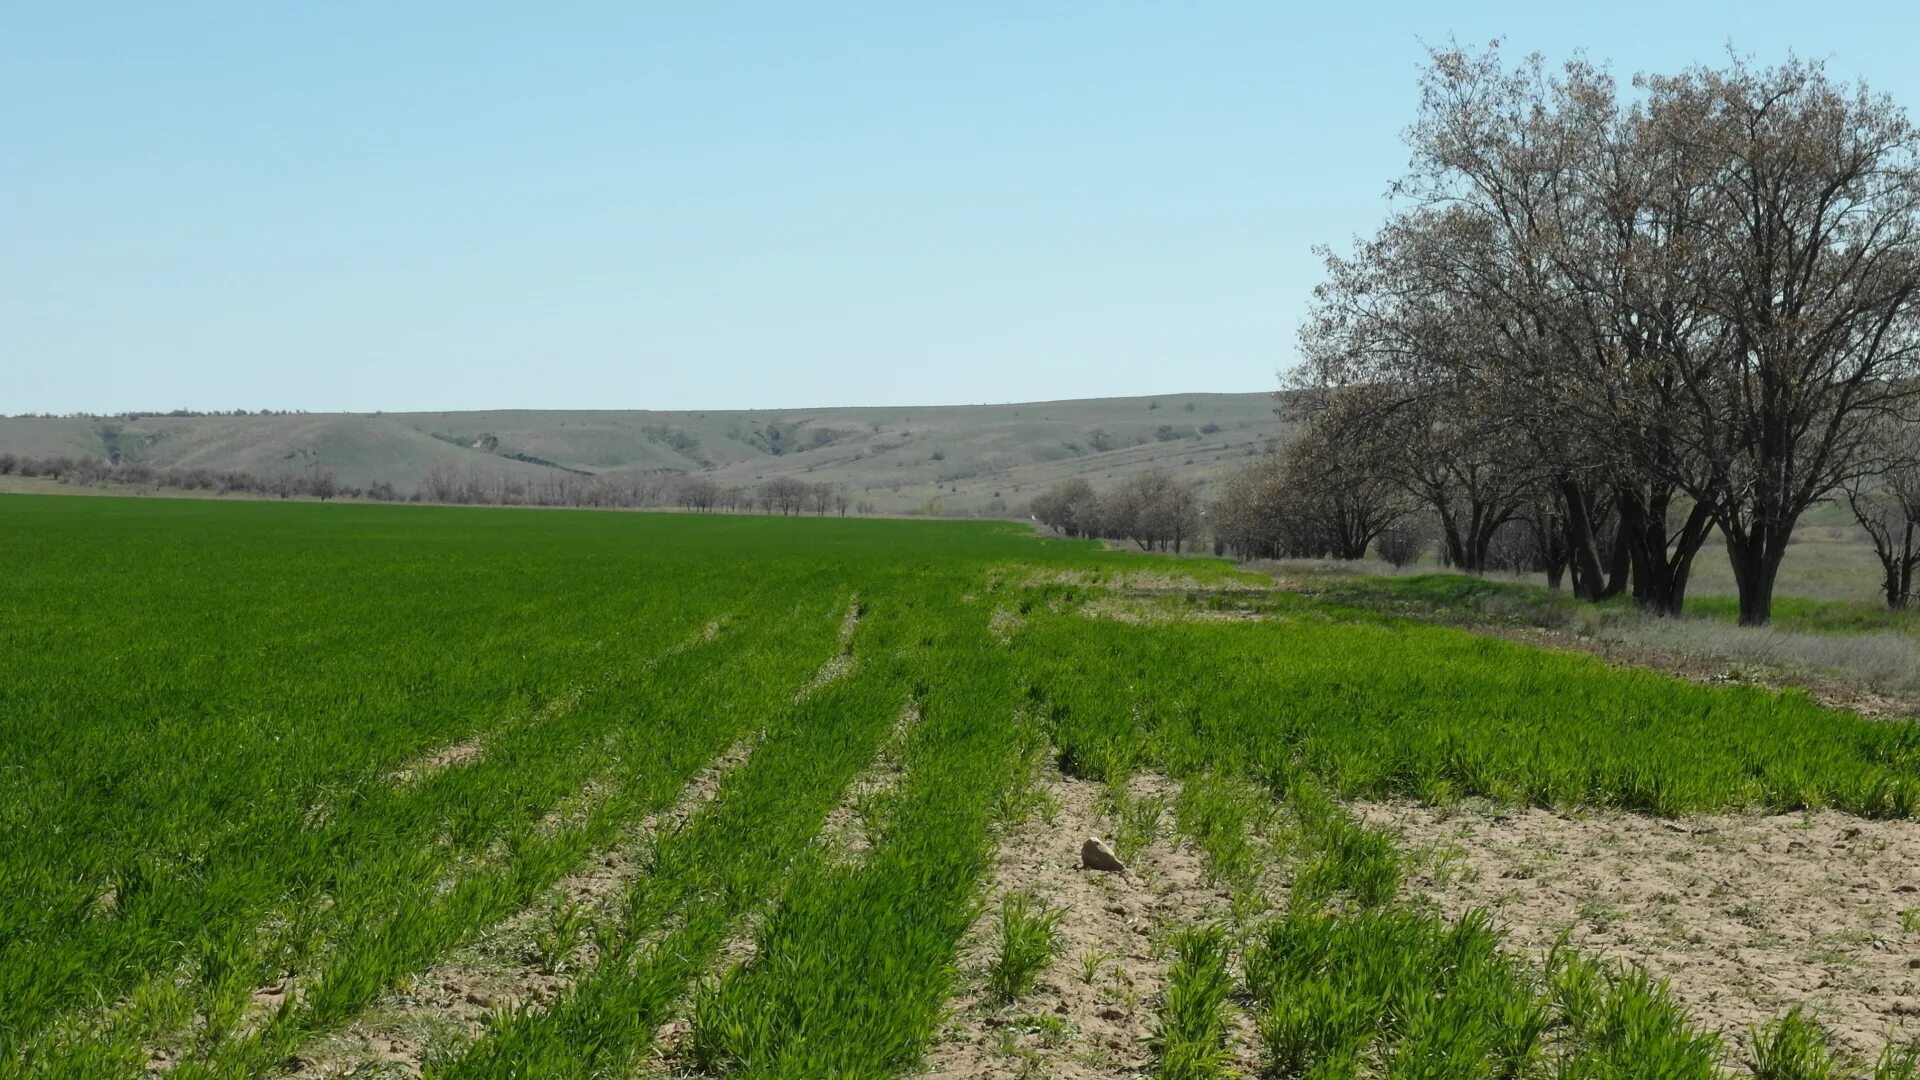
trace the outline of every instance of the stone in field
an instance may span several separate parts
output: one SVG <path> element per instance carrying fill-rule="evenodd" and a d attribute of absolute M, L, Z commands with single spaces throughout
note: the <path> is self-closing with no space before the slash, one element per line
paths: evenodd
<path fill-rule="evenodd" d="M 1109 872 L 1116 872 L 1124 870 L 1124 865 L 1104 841 L 1096 838 L 1088 838 L 1084 843 L 1081 850 L 1081 858 L 1083 868 Z"/>

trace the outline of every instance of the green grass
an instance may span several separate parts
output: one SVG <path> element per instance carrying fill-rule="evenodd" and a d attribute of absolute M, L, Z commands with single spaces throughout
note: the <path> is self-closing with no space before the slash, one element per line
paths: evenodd
<path fill-rule="evenodd" d="M 1015 642 L 1030 694 L 1045 703 L 1064 768 L 1094 777 L 1153 761 L 1178 776 L 1219 768 L 1259 778 L 1277 793 L 1304 775 L 1343 797 L 1407 796 L 1441 803 L 1466 795 L 1544 806 L 1607 805 L 1668 815 L 1741 806 L 1783 810 L 1830 805 L 1868 816 L 1911 816 L 1920 802 L 1920 728 L 1878 723 L 1819 707 L 1802 694 L 1690 684 L 1650 672 L 1617 670 L 1584 656 L 1540 650 L 1438 626 L 1328 610 L 1278 597 L 1271 621 L 1233 626 L 1192 622 L 1142 626 L 1037 610 Z"/>
<path fill-rule="evenodd" d="M 689 1018 L 684 1064 L 739 1077 L 892 1076 L 912 1069 L 938 1034 L 976 918 L 995 928 L 988 996 L 1027 998 L 1056 953 L 1052 914 L 1026 900 L 990 906 L 982 893 L 1001 829 L 1051 813 L 1033 778 L 1053 767 L 1106 784 L 1124 850 L 1144 850 L 1171 827 L 1196 846 L 1233 907 L 1232 929 L 1177 932 L 1154 1058 L 1163 1076 L 1222 1076 L 1231 995 L 1249 1004 L 1271 1060 L 1331 1077 L 1362 1052 L 1397 1076 L 1520 1075 L 1549 1060 L 1566 1076 L 1617 1076 L 1632 1053 L 1661 1053 L 1683 1077 L 1711 1050 L 1657 984 L 1565 955 L 1541 971 L 1515 961 L 1482 922 L 1448 923 L 1403 907 L 1401 854 L 1337 803 L 1354 796 L 1618 807 L 1657 812 L 1834 806 L 1864 815 L 1912 816 L 1920 799 L 1920 737 L 1912 725 L 1877 723 L 1752 688 L 1696 686 L 1339 603 L 1257 594 L 1224 563 L 1156 560 L 1047 540 L 1006 525 L 13 497 L 0 503 L 0 767 L 0 1076 L 121 1077 L 164 1050 L 180 1078 L 262 1076 L 490 928 L 532 909 L 531 963 L 566 980 L 549 1001 L 500 1010 L 474 1040 L 444 1047 L 426 1066 L 433 1077 L 590 1077 L 631 1071 L 676 1014 Z M 598 915 L 566 906 L 554 885 L 636 832 L 729 747 L 754 748 L 690 821 L 651 835 L 640 874 Z M 886 744 L 899 782 L 857 800 L 868 843 L 855 858 L 815 837 Z M 1265 621 L 1114 621 L 1081 610 L 1144 589 L 1163 591 L 1142 609 L 1156 616 L 1260 609 Z M 1399 587 L 1426 603 L 1479 604 L 1510 592 L 1432 578 Z M 1127 778 L 1148 769 L 1182 782 L 1177 799 L 1130 798 Z M 269 981 L 298 987 L 276 1010 L 253 1004 Z M 1568 1037 L 1548 1047 L 1534 1030 L 1543 1015 Z M 1770 1029 L 1788 1061 L 1799 1036 Z M 892 735 L 908 702 L 919 722 Z"/>
<path fill-rule="evenodd" d="M 1516 625 L 1562 626 L 1585 606 L 1568 592 L 1539 585 L 1450 573 L 1372 576 L 1332 574 L 1316 577 L 1307 586 L 1312 595 L 1323 601 L 1391 614 L 1472 623 L 1492 622 Z M 1610 600 L 1605 607 L 1624 610 L 1625 603 Z"/>
<path fill-rule="evenodd" d="M 1824 634 L 1854 634 L 1890 631 L 1920 635 L 1920 609 L 1892 609 L 1882 602 L 1838 600 L 1782 596 L 1776 598 L 1773 609 L 1774 626 L 1779 629 Z M 1687 609 L 1690 616 L 1734 622 L 1738 619 L 1737 596 L 1697 596 L 1688 601 Z"/>
<path fill-rule="evenodd" d="M 1057 927 L 1061 915 L 1060 911 L 1047 909 L 1036 897 L 1024 892 L 1013 892 L 1002 897 L 999 947 L 988 970 L 988 986 L 995 998 L 1004 1003 L 1018 1000 L 1033 989 L 1043 971 L 1059 950 Z"/>
<path fill-rule="evenodd" d="M 1783 1016 L 1750 1034 L 1749 1066 L 1756 1080 L 1835 1080 L 1845 1074 L 1843 1064 L 1832 1048 L 1826 1032 L 1796 1006 Z"/>

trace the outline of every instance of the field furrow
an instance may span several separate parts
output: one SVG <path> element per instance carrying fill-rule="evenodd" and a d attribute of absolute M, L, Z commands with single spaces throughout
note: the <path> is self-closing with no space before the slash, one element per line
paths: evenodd
<path fill-rule="evenodd" d="M 598 938 L 595 959 L 567 989 L 542 1006 L 523 1005 L 494 1014 L 480 1040 L 449 1060 L 428 1062 L 428 1075 L 455 1077 L 526 1076 L 593 1076 L 636 1067 L 686 991 L 719 955 L 736 926 L 782 887 L 790 864 L 804 852 L 860 767 L 870 758 L 901 708 L 891 679 L 856 671 L 784 706 L 768 723 L 766 736 L 746 763 L 723 778 L 716 797 L 679 832 L 658 835 L 645 873 L 634 879 L 622 902 L 621 919 Z"/>
<path fill-rule="evenodd" d="M 689 780 L 672 806 L 648 814 L 613 847 L 590 856 L 589 865 L 552 884 L 533 904 L 507 918 L 426 971 L 408 978 L 341 1031 L 301 1049 L 285 1066 L 286 1076 L 327 1077 L 386 1067 L 415 1073 L 429 1055 L 446 1056 L 481 1035 L 485 1020 L 497 1010 L 541 1006 L 563 992 L 581 970 L 592 967 L 597 957 L 596 935 L 619 916 L 618 904 L 644 866 L 648 850 L 660 834 L 681 829 L 714 798 L 722 781 L 751 756 L 759 734 L 738 741 Z"/>
<path fill-rule="evenodd" d="M 551 809 L 510 837 L 499 861 L 452 881 L 421 886 L 361 936 L 333 942 L 321 971 L 259 1028 L 229 1046 L 214 1047 L 196 1055 L 211 1074 L 253 1072 L 284 1059 L 306 1036 L 330 1029 L 376 999 L 382 990 L 483 930 L 533 904 L 559 878 L 615 842 L 631 820 L 663 808 L 697 771 L 780 703 L 832 639 L 832 624 L 820 617 L 809 634 L 789 622 L 748 625 L 733 635 L 700 635 L 719 648 L 682 649 L 636 670 L 641 680 L 619 697 L 622 720 L 597 747 L 607 752 L 614 771 L 596 773 L 598 789 L 573 815 Z M 757 673 L 754 679 L 726 678 L 744 663 Z M 192 1061 L 184 1073 L 189 1076 L 203 1067 Z M 573 778 L 580 774 L 571 767 L 557 772 Z"/>

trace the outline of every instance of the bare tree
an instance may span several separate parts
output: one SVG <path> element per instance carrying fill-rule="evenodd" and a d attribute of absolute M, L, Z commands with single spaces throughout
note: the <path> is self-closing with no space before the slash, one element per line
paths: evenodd
<path fill-rule="evenodd" d="M 1890 99 L 1830 82 L 1819 65 L 1800 61 L 1758 70 L 1737 59 L 1729 67 L 1651 81 L 1648 110 L 1659 139 L 1711 157 L 1714 167 L 1696 232 L 1709 308 L 1719 330 L 1718 348 L 1700 369 L 1684 369 L 1684 482 L 1695 499 L 1708 506 L 1726 542 L 1739 590 L 1740 620 L 1748 625 L 1768 622 L 1777 571 L 1798 518 L 1812 504 L 1877 467 L 1871 432 L 1877 422 L 1908 404 L 1920 371 L 1920 137 Z"/>
<path fill-rule="evenodd" d="M 1580 61 L 1550 74 L 1536 57 L 1508 69 L 1497 52 L 1436 51 L 1422 81 L 1422 108 L 1411 130 L 1413 169 L 1396 189 L 1415 203 L 1348 258 L 1332 258 L 1308 328 L 1311 373 L 1319 386 L 1388 386 L 1412 401 L 1428 395 L 1468 403 L 1467 447 L 1511 437 L 1526 454 L 1498 453 L 1495 464 L 1528 464 L 1551 492 L 1576 593 L 1597 600 L 1631 586 L 1643 608 L 1667 614 L 1681 610 L 1693 558 L 1717 526 L 1740 585 L 1742 622 L 1766 622 L 1780 557 L 1802 511 L 1875 467 L 1862 432 L 1904 403 L 1920 365 L 1920 187 L 1914 130 L 1887 99 L 1832 85 L 1817 65 L 1797 61 L 1761 71 L 1736 58 L 1728 68 L 1641 79 L 1645 100 L 1624 108 L 1608 75 Z M 1471 565 L 1469 543 L 1449 551 Z"/>
<path fill-rule="evenodd" d="M 1433 546 L 1433 535 L 1430 524 L 1417 517 L 1408 517 L 1381 531 L 1376 541 L 1376 548 L 1382 559 L 1396 568 L 1403 568 L 1416 562 Z"/>
<path fill-rule="evenodd" d="M 1165 470 L 1154 469 L 1133 478 L 1121 487 L 1131 505 L 1132 538 L 1144 548 L 1154 547 L 1179 553 L 1185 543 L 1199 533 L 1201 516 L 1198 499 L 1192 487 Z"/>
<path fill-rule="evenodd" d="M 1034 497 L 1030 505 L 1030 513 L 1042 524 L 1067 537 L 1093 536 L 1098 532 L 1097 496 L 1091 483 L 1085 479 L 1076 477 L 1056 482 Z"/>
<path fill-rule="evenodd" d="M 1310 525 L 1327 553 L 1342 560 L 1362 559 L 1375 538 L 1413 512 L 1413 505 L 1401 485 L 1387 475 L 1377 456 L 1381 443 L 1361 437 L 1346 423 L 1350 415 L 1333 408 L 1315 413 L 1304 432 L 1282 452 L 1278 508 Z"/>
<path fill-rule="evenodd" d="M 339 485 L 335 471 L 331 466 L 317 465 L 310 469 L 306 477 L 306 487 L 309 493 L 324 502 L 336 496 L 339 492 Z"/>
<path fill-rule="evenodd" d="M 1861 528 L 1868 534 L 1883 569 L 1883 591 L 1889 606 L 1900 610 L 1914 604 L 1915 571 L 1920 571 L 1920 423 L 1889 419 L 1876 426 L 1872 435 L 1885 467 L 1878 475 L 1852 479 L 1844 486 L 1847 502 Z"/>

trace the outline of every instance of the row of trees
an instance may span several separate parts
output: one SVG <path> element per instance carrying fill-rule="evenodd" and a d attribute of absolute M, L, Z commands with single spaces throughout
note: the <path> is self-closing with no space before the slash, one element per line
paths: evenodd
<path fill-rule="evenodd" d="M 1079 478 L 1058 482 L 1031 500 L 1032 518 L 1066 536 L 1133 541 L 1142 549 L 1180 552 L 1185 545 L 1196 542 L 1202 532 L 1203 514 L 1196 490 L 1164 470 L 1153 470 L 1134 476 L 1104 492 L 1097 492 L 1089 481 Z"/>
<path fill-rule="evenodd" d="M 137 462 L 112 463 L 96 456 L 24 456 L 0 453 L 0 473 L 86 484 L 114 483 L 192 491 L 329 499 L 340 497 L 396 502 L 588 508 L 677 508 L 689 510 L 836 515 L 873 513 L 871 503 L 855 501 L 840 485 L 781 477 L 754 486 L 724 485 L 708 477 L 666 472 L 550 475 L 532 478 L 488 471 L 437 466 L 430 470 L 419 488 L 408 493 L 380 480 L 363 489 L 340 483 L 333 468 L 322 466 L 262 475 L 242 471 L 151 467 Z"/>
<path fill-rule="evenodd" d="M 1509 67 L 1495 48 L 1436 50 L 1422 79 L 1409 174 L 1394 187 L 1401 205 L 1376 235 L 1326 260 L 1293 383 L 1311 419 L 1302 446 L 1273 483 L 1285 498 L 1341 502 L 1321 515 L 1326 549 L 1347 554 L 1419 505 L 1437 521 L 1448 560 L 1468 571 L 1485 569 L 1496 537 L 1515 523 L 1537 526 L 1540 560 L 1565 571 L 1577 595 L 1596 600 L 1628 591 L 1649 611 L 1679 613 L 1695 556 L 1717 532 L 1734 569 L 1742 623 L 1767 623 L 1778 569 L 1800 516 L 1821 500 L 1848 498 L 1883 552 L 1891 601 L 1912 596 L 1914 500 L 1901 471 L 1913 460 L 1912 411 L 1920 384 L 1920 138 L 1902 110 L 1863 87 L 1838 85 L 1814 62 L 1759 68 L 1737 57 L 1723 67 L 1636 78 L 1625 95 L 1606 71 L 1581 61 L 1550 72 L 1537 57 Z"/>
<path fill-rule="evenodd" d="M 603 474 L 554 474 L 532 478 L 481 471 L 434 467 L 412 499 L 440 503 L 588 508 L 675 508 L 704 512 L 719 511 L 777 513 L 785 515 L 805 513 L 845 515 L 857 506 L 844 488 L 832 483 L 810 483 L 786 476 L 752 486 L 722 484 L 709 477 L 673 472 L 614 472 Z M 860 513 L 871 513 L 871 506 L 858 504 Z"/>
<path fill-rule="evenodd" d="M 298 472 L 286 471 L 265 475 L 233 470 L 213 470 L 202 468 L 158 468 L 135 462 L 112 463 L 100 457 L 56 455 L 40 457 L 0 453 L 0 476 L 15 475 L 86 484 L 111 483 L 169 488 L 182 491 L 205 491 L 223 494 L 236 492 L 284 497 L 311 497 L 326 500 L 339 496 L 358 497 L 369 494 L 340 484 L 333 469 L 321 467 Z"/>

